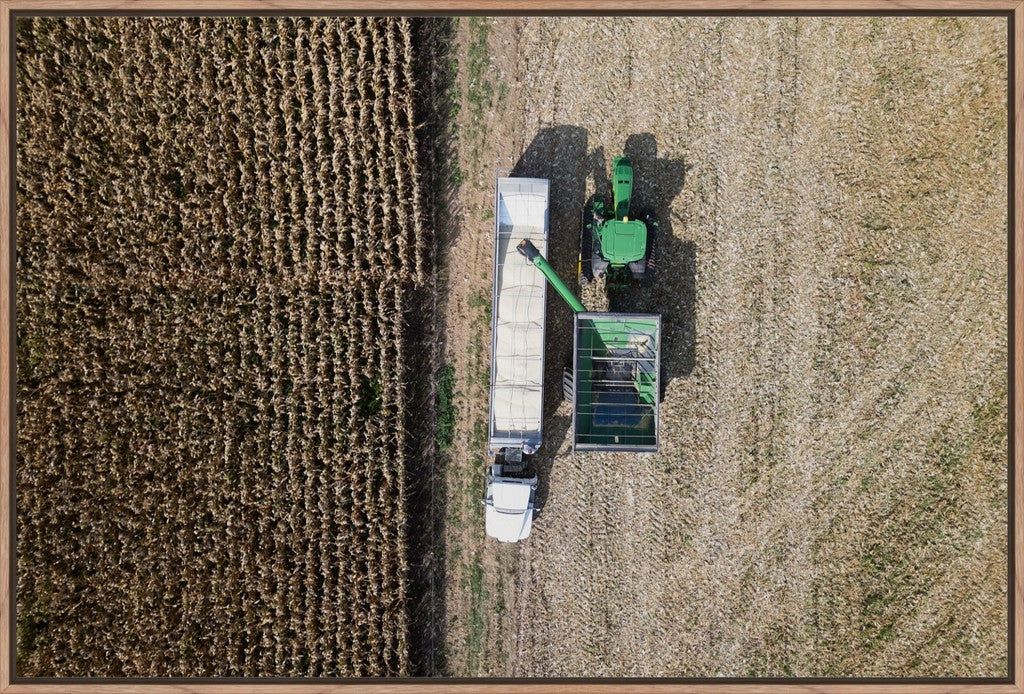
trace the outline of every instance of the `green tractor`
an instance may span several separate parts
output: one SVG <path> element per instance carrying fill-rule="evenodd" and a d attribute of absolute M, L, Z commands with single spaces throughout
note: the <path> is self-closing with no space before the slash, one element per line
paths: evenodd
<path fill-rule="evenodd" d="M 616 451 L 655 452 L 659 450 L 660 430 L 659 426 L 661 326 L 661 315 L 655 314 L 589 312 L 561 279 L 531 241 L 525 237 L 515 249 L 538 269 L 574 312 L 574 353 L 572 365 L 563 371 L 563 395 L 573 406 L 573 449 L 577 451 Z"/>
<path fill-rule="evenodd" d="M 620 287 L 635 283 L 648 285 L 653 281 L 654 267 L 654 238 L 658 224 L 651 214 L 642 214 L 635 218 L 629 217 L 633 184 L 633 169 L 631 159 L 621 155 L 613 160 L 612 201 L 610 206 L 606 197 L 596 193 L 589 205 L 583 208 L 581 226 L 578 272 L 580 284 L 584 287 L 596 278 L 604 277 L 608 287 Z"/>

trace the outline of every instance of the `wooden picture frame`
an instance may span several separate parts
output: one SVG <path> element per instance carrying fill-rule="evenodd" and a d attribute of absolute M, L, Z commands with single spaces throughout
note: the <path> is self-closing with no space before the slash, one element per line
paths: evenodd
<path fill-rule="evenodd" d="M 14 17 L 16 13 L 79 12 L 135 13 L 236 11 L 285 13 L 289 11 L 378 12 L 399 14 L 409 11 L 456 13 L 470 11 L 522 14 L 626 11 L 627 5 L 607 0 L 437 0 L 133 0 L 0 0 L 0 190 L 0 258 L 0 315 L 7 317 L 0 332 L 0 523 L 0 692 L 41 694 L 108 692 L 122 694 L 170 692 L 220 694 L 255 692 L 302 694 L 363 691 L 383 694 L 407 692 L 563 692 L 570 694 L 588 692 L 675 692 L 748 694 L 834 692 L 838 694 L 882 693 L 891 694 L 958 692 L 973 694 L 1024 694 L 1024 517 L 1024 399 L 1018 396 L 1024 389 L 1024 204 L 1024 39 L 1024 0 L 845 0 L 837 4 L 821 0 L 644 0 L 628 5 L 628 12 L 665 13 L 792 13 L 839 12 L 888 13 L 980 11 L 1006 14 L 1011 26 L 1010 78 L 1012 86 L 1009 150 L 1012 161 L 1010 201 L 1013 248 L 1009 277 L 1013 287 L 1010 322 L 1013 387 L 1009 400 L 1014 425 L 1011 437 L 1013 503 L 1009 513 L 1015 547 L 1010 570 L 1011 628 L 1010 678 L 1005 681 L 954 680 L 947 683 L 885 681 L 778 680 L 730 682 L 574 681 L 389 680 L 381 681 L 206 680 L 72 681 L 16 679 L 12 670 L 14 650 L 11 595 L 15 569 L 12 548 L 13 489 L 12 448 L 14 377 L 13 320 L 12 203 L 15 187 L 11 177 L 13 149 L 11 98 L 14 91 L 11 60 Z"/>

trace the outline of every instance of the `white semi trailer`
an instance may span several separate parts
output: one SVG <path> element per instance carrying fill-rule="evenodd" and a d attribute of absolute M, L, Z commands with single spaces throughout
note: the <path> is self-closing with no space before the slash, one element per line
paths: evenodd
<path fill-rule="evenodd" d="M 515 247 L 524 239 L 529 239 L 541 253 L 547 253 L 549 184 L 547 179 L 503 177 L 497 179 L 495 198 L 494 286 L 492 300 L 492 355 L 489 411 L 488 470 L 484 503 L 486 533 L 500 541 L 515 542 L 527 538 L 531 532 L 537 485 L 537 479 L 531 459 L 542 443 L 546 280 Z"/>

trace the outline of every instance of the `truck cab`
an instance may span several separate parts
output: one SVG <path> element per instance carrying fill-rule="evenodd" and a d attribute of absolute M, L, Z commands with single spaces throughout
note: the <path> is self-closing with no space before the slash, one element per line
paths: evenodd
<path fill-rule="evenodd" d="M 510 451 L 503 451 L 498 457 L 499 461 L 491 465 L 487 476 L 486 495 L 483 501 L 485 508 L 485 527 L 487 535 L 503 542 L 517 542 L 526 538 L 530 535 L 535 507 L 537 480 L 536 475 L 530 473 L 528 456 L 524 456 L 521 448 Z"/>

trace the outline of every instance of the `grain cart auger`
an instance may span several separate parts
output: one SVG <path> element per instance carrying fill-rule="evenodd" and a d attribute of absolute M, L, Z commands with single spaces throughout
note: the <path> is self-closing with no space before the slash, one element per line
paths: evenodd
<path fill-rule="evenodd" d="M 503 177 L 497 180 L 495 196 L 495 228 L 494 283 L 492 299 L 492 336 L 488 440 L 488 465 L 484 503 L 486 534 L 504 542 L 515 542 L 528 537 L 531 532 L 537 483 L 531 459 L 542 443 L 543 386 L 546 283 L 516 250 L 516 241 L 524 237 L 543 248 L 547 247 L 549 182 L 545 179 Z"/>
<path fill-rule="evenodd" d="M 648 285 L 653 281 L 654 268 L 655 234 L 658 224 L 651 214 L 641 214 L 634 218 L 630 218 L 633 181 L 633 169 L 631 159 L 622 155 L 613 159 L 612 198 L 611 205 L 605 196 L 597 192 L 589 205 L 584 206 L 581 217 L 580 246 L 578 277 L 581 286 L 585 286 L 597 277 L 605 277 L 608 286 L 624 286 L 632 282 Z"/>
<path fill-rule="evenodd" d="M 543 255 L 529 238 L 524 238 L 515 248 L 537 268 L 574 311 L 574 346 L 572 367 L 563 375 L 563 390 L 573 407 L 573 449 L 578 450 L 656 452 L 659 445 L 660 344 L 661 315 L 588 312 L 549 265 Z"/>

